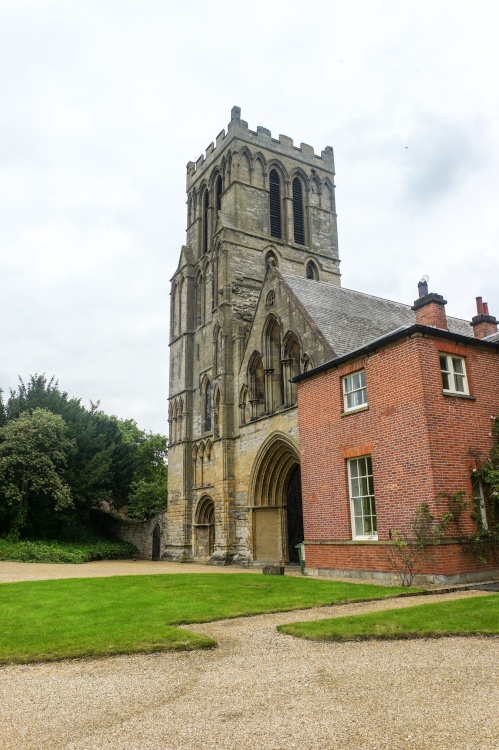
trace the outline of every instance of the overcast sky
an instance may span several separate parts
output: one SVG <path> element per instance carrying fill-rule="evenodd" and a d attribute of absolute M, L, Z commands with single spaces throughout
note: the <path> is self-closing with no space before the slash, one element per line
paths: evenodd
<path fill-rule="evenodd" d="M 482 295 L 499 318 L 498 229 L 499 165 L 498 7 L 496 1 L 422 0 L 254 0 L 250 4 L 231 1 L 98 0 L 0 0 L 0 387 L 6 392 L 34 372 L 57 376 L 62 389 L 88 403 L 99 400 L 104 411 L 134 420 L 144 429 L 167 433 L 169 280 L 176 267 L 186 228 L 185 169 L 228 124 L 232 105 L 238 105 L 251 130 L 260 125 L 321 150 L 328 144 L 335 149 L 339 243 L 344 286 L 411 304 L 417 296 L 417 280 L 428 273 L 430 290 L 445 295 L 448 314 L 470 319 L 475 312 L 474 296 Z"/>

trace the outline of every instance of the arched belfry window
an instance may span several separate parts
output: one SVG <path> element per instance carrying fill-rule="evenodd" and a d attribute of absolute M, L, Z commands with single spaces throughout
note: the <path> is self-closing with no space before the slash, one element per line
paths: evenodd
<path fill-rule="evenodd" d="M 202 200 L 203 222 L 202 250 L 204 255 L 208 250 L 208 216 L 209 198 L 208 189 L 205 189 Z"/>
<path fill-rule="evenodd" d="M 293 215 L 294 237 L 294 242 L 298 244 L 305 244 L 304 216 L 303 205 L 303 188 L 301 180 L 297 177 L 295 177 L 292 182 L 293 202 Z"/>
<path fill-rule="evenodd" d="M 210 381 L 208 380 L 205 387 L 204 402 L 204 431 L 207 432 L 211 431 L 212 427 L 212 386 Z"/>
<path fill-rule="evenodd" d="M 218 175 L 215 185 L 216 199 L 216 211 L 220 211 L 221 209 L 221 201 L 223 185 L 221 175 Z"/>
<path fill-rule="evenodd" d="M 310 260 L 307 264 L 306 269 L 306 278 L 310 280 L 318 280 L 319 277 L 317 268 L 315 264 L 311 261 Z"/>
<path fill-rule="evenodd" d="M 280 178 L 276 169 L 271 169 L 269 177 L 269 189 L 270 211 L 270 235 L 277 238 L 282 238 L 281 221 L 281 195 Z"/>

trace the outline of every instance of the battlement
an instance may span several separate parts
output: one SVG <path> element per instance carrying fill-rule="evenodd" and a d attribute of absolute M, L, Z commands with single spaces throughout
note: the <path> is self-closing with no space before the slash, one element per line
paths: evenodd
<path fill-rule="evenodd" d="M 273 138 L 270 130 L 258 125 L 256 131 L 250 130 L 247 122 L 241 119 L 241 107 L 234 106 L 231 111 L 231 118 L 227 131 L 223 130 L 217 135 L 215 143 L 211 142 L 204 153 L 195 162 L 191 161 L 187 163 L 187 188 L 200 177 L 212 164 L 229 143 L 238 138 L 258 148 L 267 148 L 280 155 L 304 162 L 313 168 L 320 167 L 330 173 L 334 173 L 334 154 L 332 146 L 326 146 L 320 155 L 315 154 L 313 147 L 305 143 L 300 143 L 300 147 L 294 146 L 293 138 L 280 134 L 278 139 Z"/>

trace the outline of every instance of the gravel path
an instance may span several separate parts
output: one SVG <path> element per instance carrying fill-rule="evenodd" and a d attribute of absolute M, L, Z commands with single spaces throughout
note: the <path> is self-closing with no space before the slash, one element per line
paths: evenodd
<path fill-rule="evenodd" d="M 0 670 L 0 750 L 210 750 L 217 748 L 232 750 L 290 750 L 359 750 L 379 748 L 385 750 L 499 750 L 499 693 L 498 640 L 490 638 L 457 638 L 432 640 L 331 644 L 307 642 L 277 633 L 277 624 L 422 604 L 421 597 L 356 604 L 193 625 L 191 629 L 216 638 L 219 646 L 213 651 L 170 653 L 9 667 Z M 0 563 L 0 581 L 66 577 L 161 572 L 232 572 L 236 570 L 166 563 L 107 562 L 73 566 Z M 483 595 L 477 591 L 431 596 L 431 601 Z"/>
<path fill-rule="evenodd" d="M 118 560 L 112 561 L 106 560 L 80 564 L 29 563 L 0 561 L 0 583 L 35 580 L 45 580 L 69 578 L 105 577 L 121 575 L 144 575 L 174 573 L 257 573 L 261 574 L 261 570 L 254 568 L 241 568 L 234 566 L 210 566 L 198 564 L 165 562 L 161 561 L 155 562 L 139 560 L 135 561 L 125 560 Z M 297 567 L 296 574 L 300 574 Z"/>

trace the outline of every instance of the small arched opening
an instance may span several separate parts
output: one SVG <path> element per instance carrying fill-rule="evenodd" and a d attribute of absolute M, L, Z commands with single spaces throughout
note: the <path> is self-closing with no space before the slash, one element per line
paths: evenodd
<path fill-rule="evenodd" d="M 196 540 L 195 544 L 196 552 L 196 557 L 207 559 L 213 554 L 215 539 L 215 508 L 213 499 L 208 496 L 204 496 L 200 501 L 197 507 L 195 518 L 195 534 Z"/>
<path fill-rule="evenodd" d="M 159 523 L 156 523 L 153 530 L 152 545 L 152 561 L 159 561 L 161 554 L 161 531 Z"/>

